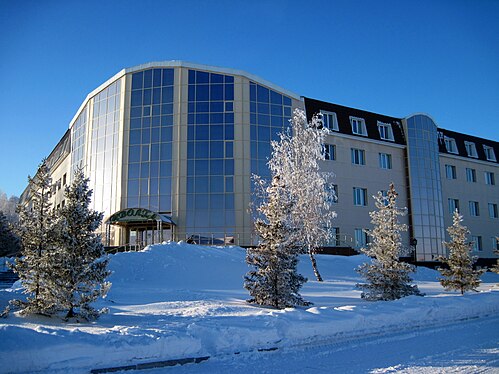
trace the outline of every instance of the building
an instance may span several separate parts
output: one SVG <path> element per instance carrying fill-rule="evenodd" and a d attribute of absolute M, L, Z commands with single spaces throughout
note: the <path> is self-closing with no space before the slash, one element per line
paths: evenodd
<path fill-rule="evenodd" d="M 499 194 L 496 184 L 498 143 L 438 128 L 429 115 L 417 114 L 404 118 L 391 117 L 302 97 L 246 72 L 177 61 L 143 64 L 123 70 L 89 94 L 75 115 L 62 139 L 48 158 L 54 184 L 53 204 L 56 208 L 64 205 L 63 187 L 71 181 L 73 169 L 83 167 L 94 193 L 92 208 L 104 212 L 105 220 L 102 231 L 109 246 L 143 245 L 169 239 L 208 243 L 232 243 L 247 245 L 255 244 L 249 207 L 252 189 L 251 174 L 268 174 L 266 162 L 271 150 L 270 143 L 287 125 L 294 107 L 305 109 L 308 117 L 321 111 L 326 126 L 331 130 L 325 149 L 327 159 L 321 167 L 336 174 L 337 201 L 334 208 L 339 213 L 335 223 L 335 238 L 328 246 L 358 248 L 369 240 L 363 230 L 370 225 L 368 212 L 374 209 L 372 195 L 387 188 L 393 180 L 399 193 L 399 204 L 410 209 L 406 221 L 410 228 L 403 242 L 414 250 L 417 261 L 432 261 L 438 255 L 446 253 L 441 242 L 446 239 L 445 228 L 451 224 L 451 212 L 458 207 L 472 233 L 477 255 L 485 259 L 496 258 L 492 251 L 497 247 Z M 21 198 L 29 202 L 29 185 Z"/>

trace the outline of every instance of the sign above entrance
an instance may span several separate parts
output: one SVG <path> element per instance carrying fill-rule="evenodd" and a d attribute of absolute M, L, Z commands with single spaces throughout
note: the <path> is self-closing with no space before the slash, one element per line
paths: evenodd
<path fill-rule="evenodd" d="M 112 223 L 131 222 L 157 221 L 172 223 L 171 218 L 167 216 L 142 208 L 128 208 L 115 213 L 108 219 L 107 223 L 114 224 Z"/>

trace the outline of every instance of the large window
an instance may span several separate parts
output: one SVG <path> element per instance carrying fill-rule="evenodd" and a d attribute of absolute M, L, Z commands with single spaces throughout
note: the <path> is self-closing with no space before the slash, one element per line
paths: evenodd
<path fill-rule="evenodd" d="M 476 143 L 465 141 L 465 146 L 467 153 L 468 156 L 471 157 L 477 158 L 478 157 L 475 144 Z"/>
<path fill-rule="evenodd" d="M 454 165 L 450 165 L 446 164 L 445 166 L 446 178 L 449 179 L 456 179 L 456 168 Z"/>
<path fill-rule="evenodd" d="M 325 144 L 324 147 L 324 154 L 325 160 L 335 160 L 336 158 L 336 146 L 331 144 Z"/>
<path fill-rule="evenodd" d="M 339 129 L 338 124 L 337 117 L 336 113 L 332 112 L 325 111 L 321 111 L 321 113 L 323 117 L 323 126 L 331 130 L 338 131 Z"/>
<path fill-rule="evenodd" d="M 392 169 L 392 158 L 390 154 L 384 153 L 379 153 L 379 164 L 380 168 L 385 169 Z"/>
<path fill-rule="evenodd" d="M 394 139 L 393 132 L 391 124 L 384 123 L 380 122 L 378 122 L 378 129 L 380 136 L 380 138 L 384 140 L 388 140 L 393 141 Z"/>
<path fill-rule="evenodd" d="M 484 152 L 487 160 L 492 161 L 496 161 L 496 158 L 495 153 L 493 148 L 489 146 L 483 145 Z"/>
<path fill-rule="evenodd" d="M 456 211 L 459 212 L 459 201 L 458 199 L 450 198 L 448 200 L 449 214 L 453 215 L 452 214 Z"/>
<path fill-rule="evenodd" d="M 366 246 L 368 242 L 368 235 L 363 228 L 357 228 L 354 230 L 355 242 L 355 247 L 357 248 L 361 248 Z"/>
<path fill-rule="evenodd" d="M 447 152 L 456 154 L 458 153 L 457 146 L 455 140 L 455 139 L 448 137 L 444 137 L 444 140 Z"/>
<path fill-rule="evenodd" d="M 367 206 L 367 189 L 363 188 L 355 187 L 353 189 L 353 201 L 355 206 Z"/>
<path fill-rule="evenodd" d="M 365 165 L 365 151 L 360 149 L 352 148 L 351 149 L 351 159 L 353 164 L 360 165 Z"/>
<path fill-rule="evenodd" d="M 489 215 L 490 218 L 498 218 L 498 207 L 496 203 L 488 203 L 488 207 Z"/>
<path fill-rule="evenodd" d="M 493 172 L 489 172 L 485 171 L 484 174 L 485 180 L 485 184 L 490 185 L 495 185 L 495 176 Z"/>
<path fill-rule="evenodd" d="M 479 203 L 476 201 L 469 201 L 469 210 L 470 216 L 479 216 Z"/>
<path fill-rule="evenodd" d="M 476 252 L 477 251 L 481 251 L 483 250 L 482 243 L 482 237 L 480 236 L 473 236 L 475 235 L 471 236 L 472 246 L 473 244 L 472 250 Z"/>
<path fill-rule="evenodd" d="M 466 180 L 469 182 L 476 182 L 476 173 L 475 169 L 470 168 L 466 168 Z"/>
<path fill-rule="evenodd" d="M 367 133 L 365 121 L 363 118 L 354 117 L 350 117 L 350 121 L 353 135 L 354 134 L 366 136 L 367 136 Z"/>

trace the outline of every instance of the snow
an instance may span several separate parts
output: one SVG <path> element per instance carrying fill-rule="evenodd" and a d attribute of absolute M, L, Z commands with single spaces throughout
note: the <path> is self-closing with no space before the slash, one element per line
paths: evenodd
<path fill-rule="evenodd" d="M 478 319 L 499 319 L 499 274 L 484 273 L 479 291 L 465 294 L 444 291 L 437 279 L 440 274 L 432 269 L 419 268 L 412 278 L 426 297 L 412 296 L 389 302 L 371 302 L 363 300 L 354 285 L 362 280 L 354 270 L 368 257 L 317 256 L 318 265 L 325 281 L 316 283 L 307 255 L 301 258 L 298 271 L 309 278 L 301 293 L 305 300 L 313 302 L 312 306 L 279 310 L 259 307 L 245 302 L 249 296 L 243 287 L 243 277 L 248 270 L 243 249 L 236 247 L 209 247 L 190 245 L 181 242 L 151 246 L 140 252 L 121 253 L 110 256 L 109 266 L 113 273 L 109 279 L 113 285 L 107 297 L 93 305 L 98 308 L 107 307 L 111 311 L 92 323 L 64 323 L 54 318 L 20 316 L 15 313 L 0 321 L 0 368 L 7 373 L 36 372 L 87 372 L 92 369 L 113 367 L 193 357 L 210 356 L 210 361 L 236 357 L 269 354 L 257 351 L 278 348 L 278 352 L 325 344 L 346 347 L 363 339 L 377 339 L 392 334 L 410 335 L 428 328 L 443 329 Z M 16 283 L 12 288 L 0 291 L 0 309 L 4 307 L 9 299 L 21 297 L 21 290 Z M 498 338 L 499 334 L 496 322 L 487 329 Z M 486 347 L 490 352 L 498 352 L 497 338 L 496 346 Z M 390 371 L 387 365 L 383 370 Z"/>

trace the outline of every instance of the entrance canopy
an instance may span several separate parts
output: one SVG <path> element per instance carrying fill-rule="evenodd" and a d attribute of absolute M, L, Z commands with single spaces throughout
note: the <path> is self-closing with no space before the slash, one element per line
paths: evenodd
<path fill-rule="evenodd" d="M 128 226 L 133 226 L 137 224 L 146 223 L 152 221 L 166 223 L 170 225 L 175 225 L 170 216 L 164 214 L 160 214 L 143 208 L 128 208 L 115 213 L 106 221 L 106 223 L 115 225 Z"/>

